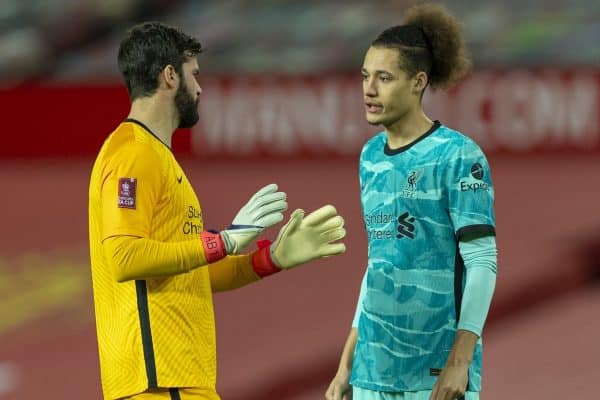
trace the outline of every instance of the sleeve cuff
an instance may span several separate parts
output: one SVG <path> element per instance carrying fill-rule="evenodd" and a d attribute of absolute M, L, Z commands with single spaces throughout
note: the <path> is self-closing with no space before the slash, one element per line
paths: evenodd
<path fill-rule="evenodd" d="M 474 324 L 468 323 L 460 323 L 460 321 L 457 327 L 458 330 L 463 330 L 468 331 L 478 336 L 479 337 L 481 337 L 482 332 L 482 328 L 481 327 Z"/>
<path fill-rule="evenodd" d="M 255 273 L 262 278 L 276 273 L 281 271 L 281 268 L 277 267 L 273 261 L 270 254 L 270 246 L 271 242 L 267 240 L 262 240 L 257 242 L 259 249 L 255 251 L 252 255 L 251 260 L 252 266 Z"/>
<path fill-rule="evenodd" d="M 496 236 L 496 231 L 494 225 L 484 224 L 476 224 L 462 227 L 456 231 L 456 237 L 459 241 L 466 236 L 475 238 L 487 236 Z"/>

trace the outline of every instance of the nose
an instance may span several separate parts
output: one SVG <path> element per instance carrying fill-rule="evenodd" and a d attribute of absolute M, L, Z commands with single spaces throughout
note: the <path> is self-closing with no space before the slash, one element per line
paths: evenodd
<path fill-rule="evenodd" d="M 375 84 L 375 79 L 371 78 L 368 78 L 363 81 L 363 91 L 366 96 L 371 97 L 376 97 L 377 93 L 376 87 Z"/>

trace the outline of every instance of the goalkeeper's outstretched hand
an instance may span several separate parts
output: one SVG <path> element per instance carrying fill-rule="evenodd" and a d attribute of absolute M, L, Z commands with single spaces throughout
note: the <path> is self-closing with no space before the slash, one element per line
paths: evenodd
<path fill-rule="evenodd" d="M 287 195 L 283 192 L 278 192 L 278 186 L 275 184 L 269 184 L 261 189 L 252 196 L 246 205 L 242 207 L 234 219 L 231 225 L 225 230 L 221 232 L 227 254 L 237 254 L 249 245 L 260 235 L 263 230 L 280 222 L 284 219 L 283 211 L 287 210 Z"/>
<path fill-rule="evenodd" d="M 315 259 L 344 253 L 346 249 L 344 243 L 332 243 L 345 237 L 344 221 L 342 217 L 338 215 L 336 209 L 329 204 L 305 216 L 303 210 L 298 209 L 293 212 L 289 220 L 281 229 L 277 237 L 271 246 L 270 251 L 272 260 L 279 268 L 288 269 Z"/>

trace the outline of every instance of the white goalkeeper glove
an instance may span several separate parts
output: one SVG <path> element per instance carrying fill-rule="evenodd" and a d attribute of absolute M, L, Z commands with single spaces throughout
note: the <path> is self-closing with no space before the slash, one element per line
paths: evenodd
<path fill-rule="evenodd" d="M 332 243 L 345 237 L 344 221 L 342 217 L 338 215 L 336 209 L 330 205 L 326 205 L 304 217 L 304 210 L 298 209 L 293 212 L 288 222 L 281 229 L 277 237 L 270 248 L 271 259 L 279 268 L 288 269 L 312 260 L 344 253 L 346 249 L 344 243 Z"/>
<path fill-rule="evenodd" d="M 220 232 L 224 243 L 227 254 L 237 254 L 253 242 L 265 229 L 282 221 L 284 217 L 282 212 L 287 210 L 287 195 L 283 192 L 278 192 L 278 186 L 275 184 L 269 184 L 261 189 L 252 196 L 246 205 L 242 207 L 231 224 L 227 229 Z"/>

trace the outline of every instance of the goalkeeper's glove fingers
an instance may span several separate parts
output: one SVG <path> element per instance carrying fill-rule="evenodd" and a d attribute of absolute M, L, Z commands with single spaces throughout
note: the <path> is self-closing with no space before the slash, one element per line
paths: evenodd
<path fill-rule="evenodd" d="M 288 222 L 281 229 L 270 250 L 271 259 L 277 266 L 283 269 L 288 269 L 312 260 L 344 253 L 346 249 L 344 243 L 333 243 L 345 237 L 344 221 L 342 217 L 338 215 L 336 210 L 331 204 L 320 208 L 306 216 L 303 210 L 298 209 L 293 212 Z"/>
<path fill-rule="evenodd" d="M 251 197 L 247 204 L 242 207 L 235 217 L 231 225 L 225 230 L 221 232 L 227 254 L 237 254 L 249 245 L 261 234 L 263 230 L 280 222 L 283 220 L 283 211 L 287 210 L 287 197 L 286 193 L 277 191 L 279 187 L 275 184 L 270 184 L 262 188 Z"/>

